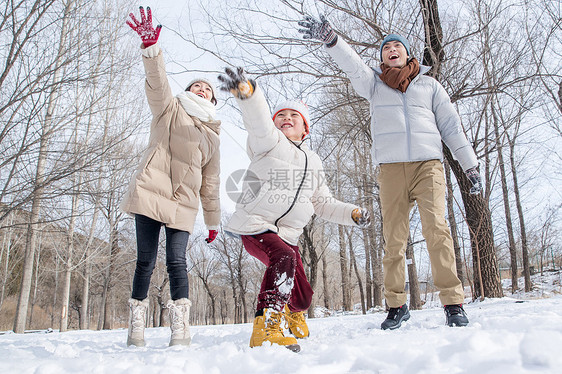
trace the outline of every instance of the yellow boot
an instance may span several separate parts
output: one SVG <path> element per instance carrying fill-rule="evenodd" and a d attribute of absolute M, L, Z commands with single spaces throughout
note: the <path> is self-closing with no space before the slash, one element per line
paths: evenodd
<path fill-rule="evenodd" d="M 254 317 L 253 331 L 250 340 L 250 347 L 260 346 L 266 341 L 272 344 L 276 344 L 281 345 L 295 352 L 300 352 L 300 347 L 294 337 L 285 337 L 281 326 L 283 314 L 270 309 L 264 309 L 263 315 Z"/>
<path fill-rule="evenodd" d="M 293 335 L 297 338 L 305 338 L 309 336 L 309 331 L 308 327 L 306 323 L 305 316 L 303 311 L 299 312 L 291 312 L 287 305 L 285 305 L 284 313 L 287 318 L 289 329 Z"/>

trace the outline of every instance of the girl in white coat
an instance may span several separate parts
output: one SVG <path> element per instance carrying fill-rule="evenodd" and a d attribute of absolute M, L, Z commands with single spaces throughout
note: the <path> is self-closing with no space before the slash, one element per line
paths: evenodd
<path fill-rule="evenodd" d="M 277 106 L 272 114 L 261 90 L 254 82 L 245 78 L 241 67 L 235 72 L 227 68 L 226 75 L 218 76 L 223 85 L 221 90 L 230 91 L 235 96 L 242 112 L 244 124 L 248 132 L 247 151 L 251 160 L 243 188 L 243 197 L 237 203 L 235 212 L 227 225 L 227 231 L 241 236 L 245 249 L 267 266 L 258 297 L 257 310 L 250 346 L 261 346 L 265 341 L 285 346 L 295 351 L 301 350 L 295 338 L 284 335 L 280 324 L 284 315 L 288 319 L 290 331 L 298 338 L 308 337 L 308 328 L 305 323 L 304 312 L 310 306 L 313 291 L 307 280 L 297 246 L 299 236 L 314 213 L 323 219 L 340 224 L 366 226 L 370 223 L 368 211 L 339 201 L 332 196 L 326 183 L 321 160 L 304 142 L 309 130 L 309 113 L 306 104 L 296 100 L 289 100 Z"/>

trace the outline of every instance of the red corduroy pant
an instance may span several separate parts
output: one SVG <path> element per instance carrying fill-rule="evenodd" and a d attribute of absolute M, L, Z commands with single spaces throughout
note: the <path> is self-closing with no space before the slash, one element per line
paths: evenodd
<path fill-rule="evenodd" d="M 311 303 L 313 291 L 306 277 L 300 255 L 298 246 L 292 246 L 281 239 L 276 233 L 269 231 L 261 234 L 251 235 L 242 235 L 242 242 L 247 252 L 267 266 L 262 282 L 260 292 L 258 296 L 257 310 L 268 308 L 281 312 L 286 303 L 292 312 L 307 310 Z"/>

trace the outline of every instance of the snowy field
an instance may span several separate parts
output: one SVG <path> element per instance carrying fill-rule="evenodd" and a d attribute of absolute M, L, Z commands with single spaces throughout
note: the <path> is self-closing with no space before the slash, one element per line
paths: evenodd
<path fill-rule="evenodd" d="M 366 373 L 494 373 L 562 373 L 562 297 L 560 293 L 560 272 L 541 282 L 535 278 L 538 288 L 534 293 L 470 303 L 464 305 L 471 323 L 465 328 L 451 328 L 444 325 L 445 318 L 441 307 L 433 306 L 417 311 L 411 311 L 411 319 L 396 331 L 382 331 L 379 326 L 387 314 L 380 313 L 326 317 L 308 320 L 312 336 L 299 342 L 302 349 L 298 354 L 278 346 L 249 348 L 248 343 L 252 328 L 251 324 L 191 327 L 192 343 L 190 347 L 168 347 L 169 328 L 149 328 L 146 332 L 146 348 L 125 347 L 127 331 L 123 329 L 110 331 L 82 331 L 17 334 L 8 332 L 0 336 L 0 373 L 26 373 L 49 374 L 76 373 L 166 373 L 214 374 L 219 373 L 289 373 L 293 374 Z"/>

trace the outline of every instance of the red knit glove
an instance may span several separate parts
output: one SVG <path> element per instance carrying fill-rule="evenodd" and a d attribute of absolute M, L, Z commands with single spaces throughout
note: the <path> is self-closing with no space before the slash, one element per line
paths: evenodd
<path fill-rule="evenodd" d="M 142 5 L 140 8 L 141 21 L 140 23 L 131 12 L 129 15 L 133 22 L 127 20 L 126 23 L 140 36 L 145 48 L 150 46 L 156 43 L 158 39 L 162 26 L 158 25 L 155 30 L 152 24 L 152 13 L 150 7 L 147 7 L 147 12 L 146 16 Z"/>
<path fill-rule="evenodd" d="M 205 241 L 208 243 L 212 243 L 210 242 L 214 241 L 218 234 L 218 231 L 216 230 L 209 230 L 209 234 L 207 239 L 206 237 Z"/>

